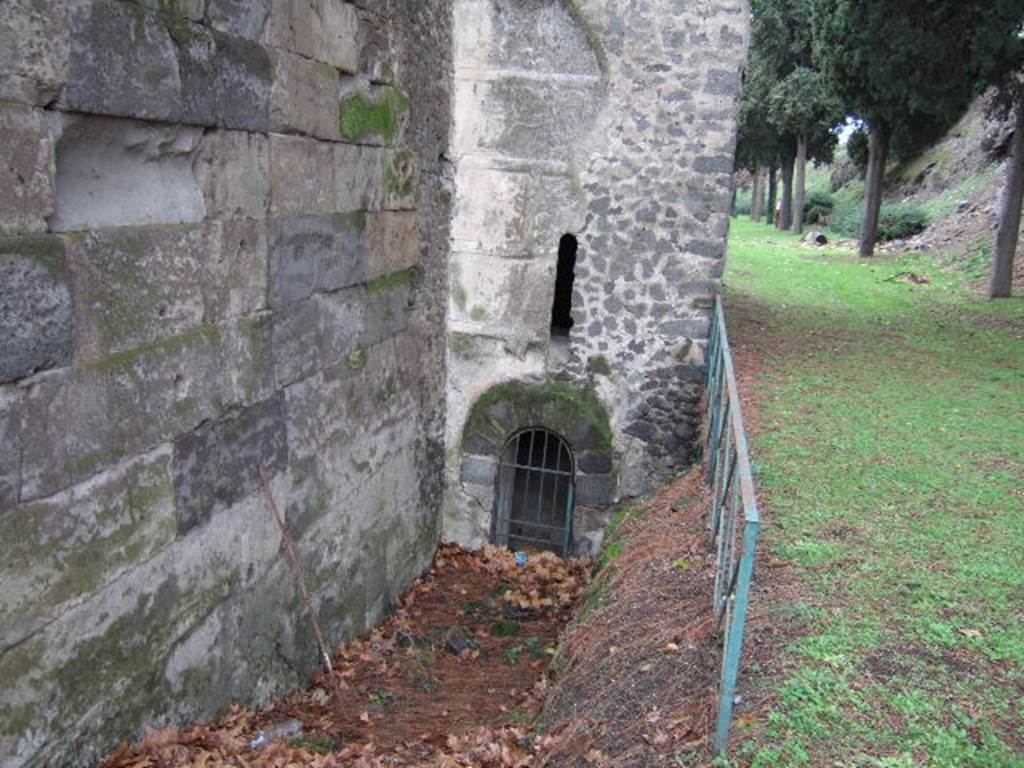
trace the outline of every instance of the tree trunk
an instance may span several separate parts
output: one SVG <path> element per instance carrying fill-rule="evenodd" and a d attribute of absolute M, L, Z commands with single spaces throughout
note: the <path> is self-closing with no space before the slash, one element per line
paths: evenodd
<path fill-rule="evenodd" d="M 873 255 L 877 236 L 885 170 L 889 150 L 890 130 L 888 124 L 883 120 L 878 120 L 871 125 L 869 144 L 869 156 L 866 180 L 866 188 L 865 213 L 861 233 L 859 253 L 861 257 L 869 257 Z"/>
<path fill-rule="evenodd" d="M 782 179 L 782 194 L 778 229 L 785 231 L 791 229 L 793 217 L 793 191 L 794 157 L 788 157 L 783 160 L 781 171 Z"/>
<path fill-rule="evenodd" d="M 765 214 L 765 220 L 767 224 L 774 224 L 774 213 L 777 197 L 777 176 L 776 167 L 774 161 L 768 168 L 768 193 Z"/>
<path fill-rule="evenodd" d="M 996 252 L 989 292 L 990 298 L 1005 298 L 1011 295 L 1012 288 L 1013 266 L 1018 242 L 1024 192 L 1024 92 L 1017 96 L 1015 131 L 1002 201 L 996 247 Z"/>
<path fill-rule="evenodd" d="M 754 170 L 752 190 L 752 195 L 750 216 L 753 221 L 759 221 L 763 214 L 764 182 L 762 167 L 758 164 Z"/>
<path fill-rule="evenodd" d="M 798 136 L 797 153 L 795 164 L 795 185 L 793 205 L 793 231 L 797 234 L 802 234 L 803 230 L 805 198 L 806 192 L 807 139 L 805 135 Z"/>

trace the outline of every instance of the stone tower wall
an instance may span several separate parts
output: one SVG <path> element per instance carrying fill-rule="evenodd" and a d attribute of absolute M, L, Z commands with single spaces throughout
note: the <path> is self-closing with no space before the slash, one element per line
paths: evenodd
<path fill-rule="evenodd" d="M 522 412 L 517 402 L 499 403 L 501 393 L 574 388 L 578 402 L 598 400 L 605 413 L 592 408 L 591 432 L 602 433 L 610 420 L 614 462 L 587 461 L 588 446 L 577 446 L 577 542 L 601 526 L 603 508 L 620 496 L 642 493 L 688 464 L 694 456 L 710 308 L 721 275 L 728 224 L 737 111 L 749 31 L 749 4 L 740 0 L 455 0 L 455 119 L 453 149 L 456 177 L 448 332 L 447 488 L 444 535 L 469 544 L 487 539 L 492 515 L 496 465 L 503 439 L 543 417 L 543 408 L 511 420 L 494 416 L 488 440 L 480 441 L 471 416 L 480 401 L 495 415 Z M 559 240 L 567 232 L 579 240 L 572 307 L 574 324 L 567 341 L 551 337 L 550 326 Z"/>
<path fill-rule="evenodd" d="M 438 538 L 443 450 L 443 332 L 450 207 L 445 165 L 450 119 L 450 0 L 5 0 L 0 6 L 0 561 L 0 766 L 83 765 L 144 726 L 211 716 L 234 699 L 255 702 L 300 683 L 317 662 L 315 643 L 256 474 L 261 463 L 292 526 L 328 637 L 337 643 L 376 623 L 389 601 L 429 564 Z"/>

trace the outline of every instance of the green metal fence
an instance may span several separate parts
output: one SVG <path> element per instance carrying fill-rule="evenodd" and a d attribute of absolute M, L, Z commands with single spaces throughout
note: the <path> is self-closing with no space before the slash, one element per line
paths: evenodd
<path fill-rule="evenodd" d="M 717 296 L 712 317 L 707 360 L 708 474 L 713 500 L 709 523 L 713 545 L 717 553 L 714 606 L 718 627 L 723 637 L 722 667 L 714 748 L 715 754 L 724 754 L 727 745 L 741 657 L 744 631 L 760 523 L 737 384 L 721 298 Z"/>

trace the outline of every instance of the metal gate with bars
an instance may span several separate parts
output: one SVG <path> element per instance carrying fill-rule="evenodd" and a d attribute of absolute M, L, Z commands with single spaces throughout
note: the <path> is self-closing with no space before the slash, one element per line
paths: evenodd
<path fill-rule="evenodd" d="M 513 435 L 504 447 L 498 474 L 493 537 L 495 543 L 514 549 L 545 549 L 553 551 L 564 557 L 570 553 L 572 538 L 572 522 L 575 498 L 573 457 L 568 444 L 557 434 L 543 428 L 530 428 Z"/>

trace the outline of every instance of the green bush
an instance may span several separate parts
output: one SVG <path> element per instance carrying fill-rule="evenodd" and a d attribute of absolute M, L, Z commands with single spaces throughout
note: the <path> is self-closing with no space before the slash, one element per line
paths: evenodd
<path fill-rule="evenodd" d="M 816 190 L 809 193 L 805 202 L 804 211 L 804 221 L 808 224 L 815 224 L 820 223 L 831 214 L 835 206 L 834 200 L 831 194 L 826 191 Z"/>
<path fill-rule="evenodd" d="M 914 204 L 908 203 L 893 204 L 887 203 L 882 206 L 879 223 L 878 240 L 883 241 L 909 238 L 923 231 L 927 227 L 928 215 L 924 209 Z M 859 237 L 865 209 L 864 202 L 840 204 L 836 207 L 830 220 L 830 226 L 832 230 L 844 237 L 851 238 Z"/>

